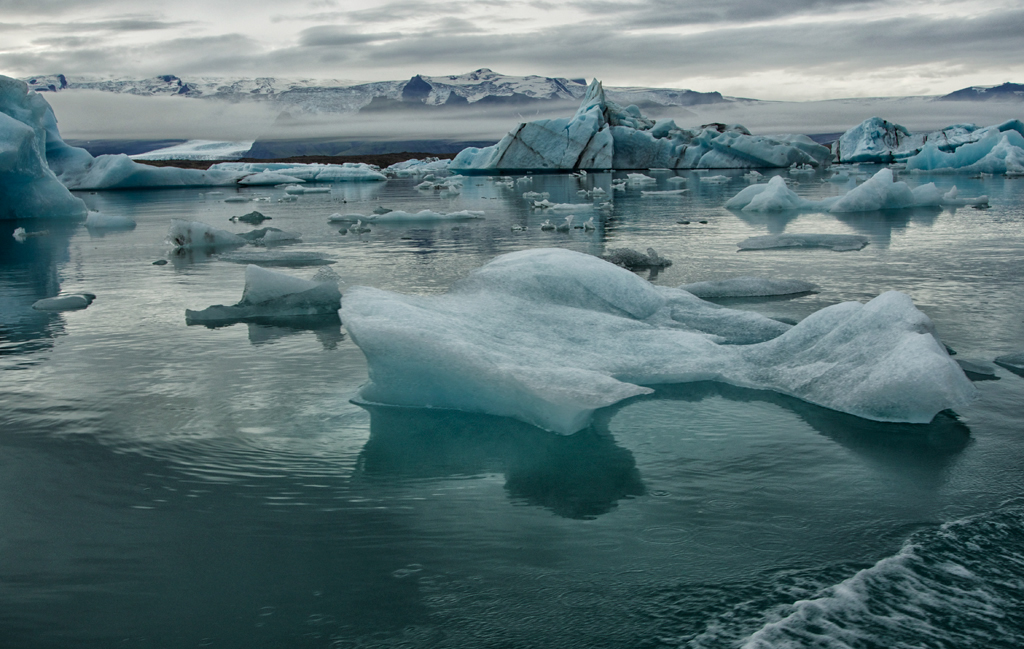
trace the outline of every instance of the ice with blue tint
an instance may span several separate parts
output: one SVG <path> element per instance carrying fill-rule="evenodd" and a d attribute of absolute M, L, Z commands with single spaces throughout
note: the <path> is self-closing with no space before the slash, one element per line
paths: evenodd
<path fill-rule="evenodd" d="M 817 200 L 809 200 L 802 197 L 789 188 L 781 176 L 774 177 L 766 184 L 757 184 L 746 187 L 725 203 L 725 208 L 747 212 L 774 212 L 792 210 L 818 211 L 840 213 L 903 209 L 915 207 L 935 207 L 943 205 L 959 206 L 987 203 L 987 196 L 971 198 L 959 197 L 954 189 L 944 194 L 932 182 L 912 188 L 905 182 L 896 180 L 892 170 L 885 167 L 861 185 L 852 187 L 845 195 Z"/>
<path fill-rule="evenodd" d="M 623 107 L 608 99 L 600 82 L 594 79 L 574 117 L 521 123 L 494 146 L 482 148 L 468 148 L 459 153 L 448 167 L 453 170 L 542 169 L 735 168 L 764 167 L 787 167 L 793 164 L 825 165 L 830 161 L 830 151 L 803 135 L 753 136 L 740 125 L 713 124 L 696 130 L 679 129 L 672 120 L 659 124 L 644 116 L 635 105 Z"/>
<path fill-rule="evenodd" d="M 52 116 L 47 103 L 37 93 L 29 91 L 24 82 L 0 76 L 0 220 L 37 218 L 58 219 L 83 219 L 88 211 L 83 201 L 73 196 L 59 181 L 46 162 L 47 132 L 43 126 L 48 115 Z"/>
<path fill-rule="evenodd" d="M 209 169 L 214 172 L 229 173 L 239 176 L 249 176 L 261 173 L 274 173 L 292 177 L 307 182 L 337 183 L 342 182 L 377 182 L 387 180 L 386 176 L 370 165 L 363 163 L 326 164 L 264 163 L 224 162 L 213 165 Z"/>
<path fill-rule="evenodd" d="M 933 142 L 927 144 L 920 153 L 907 160 L 907 171 L 991 173 L 995 174 L 1024 172 L 1024 137 L 1017 130 L 1008 130 L 1004 132 L 992 130 L 978 141 L 963 145 L 951 152 L 943 151 L 939 145 Z"/>
<path fill-rule="evenodd" d="M 257 318 L 291 318 L 309 316 L 320 316 L 336 314 L 340 305 L 341 295 L 336 282 L 308 280 L 277 271 L 268 270 L 255 265 L 247 265 L 245 272 L 245 286 L 241 300 L 237 304 L 229 306 L 215 305 L 200 311 L 186 310 L 186 320 L 189 324 L 226 322 Z"/>
<path fill-rule="evenodd" d="M 83 293 L 79 294 L 73 294 L 41 299 L 32 304 L 33 309 L 41 311 L 48 311 L 59 312 L 85 309 L 96 299 L 96 295 L 89 293 Z"/>
<path fill-rule="evenodd" d="M 446 159 L 428 158 L 423 160 L 417 159 L 412 159 L 396 163 L 382 170 L 385 175 L 392 175 L 396 177 L 403 177 L 424 175 L 429 173 L 446 172 L 451 161 Z"/>
<path fill-rule="evenodd" d="M 258 173 L 253 173 L 242 178 L 238 182 L 239 185 L 253 186 L 263 186 L 305 182 L 303 179 L 290 175 L 265 170 Z"/>
<path fill-rule="evenodd" d="M 813 283 L 801 280 L 789 279 L 777 279 L 747 276 L 720 280 L 703 281 L 682 285 L 677 287 L 701 298 L 761 297 L 791 295 L 816 291 L 819 287 Z"/>
<path fill-rule="evenodd" d="M 35 154 L 22 153 L 3 157 L 19 163 L 13 170 L 32 181 L 11 197 L 21 204 L 39 204 L 38 212 L 58 215 L 84 216 L 77 203 L 69 201 L 70 195 L 61 195 L 52 185 L 51 174 L 67 188 L 76 190 L 151 187 L 234 185 L 241 174 L 224 172 L 149 166 L 132 161 L 126 154 L 93 157 L 87 150 L 68 145 L 61 138 L 53 110 L 42 96 L 30 90 L 24 82 L 0 76 L 0 111 L 4 116 L 0 133 L 0 146 L 19 152 L 28 134 L 24 127 L 33 131 L 34 148 L 45 156 L 44 168 L 48 168 L 49 175 L 34 161 L 31 167 L 24 167 Z M 22 127 L 14 127 L 19 121 Z"/>
<path fill-rule="evenodd" d="M 911 169 L 910 159 L 919 158 L 915 165 L 930 164 L 937 158 L 944 160 L 957 160 L 957 158 L 942 158 L 934 153 L 953 153 L 968 145 L 993 138 L 995 142 L 1001 141 L 1001 134 L 1024 135 L 1024 124 L 1019 120 L 1012 120 L 986 127 L 979 127 L 974 124 L 956 124 L 934 132 L 926 133 L 913 133 L 901 125 L 876 117 L 872 117 L 845 132 L 836 143 L 835 154 L 838 161 L 845 163 L 887 163 L 906 160 Z M 922 169 L 953 168 L 949 166 L 943 167 L 917 166 Z M 983 148 L 987 150 L 992 148 L 991 144 Z"/>
<path fill-rule="evenodd" d="M 716 306 L 678 289 L 658 288 L 630 272 L 591 256 L 562 249 L 533 249 L 499 256 L 439 296 L 404 295 L 361 286 L 347 291 L 341 313 L 345 326 L 368 360 L 370 381 L 360 390 L 363 401 L 396 405 L 456 409 L 512 417 L 563 434 L 586 428 L 595 410 L 652 391 L 649 385 L 714 380 L 749 388 L 771 390 L 871 420 L 925 423 L 941 410 L 967 404 L 974 396 L 974 387 L 937 339 L 930 320 L 903 293 L 887 292 L 867 303 L 848 302 L 821 309 L 792 328 L 759 315 Z M 745 331 L 761 342 L 742 344 Z"/>

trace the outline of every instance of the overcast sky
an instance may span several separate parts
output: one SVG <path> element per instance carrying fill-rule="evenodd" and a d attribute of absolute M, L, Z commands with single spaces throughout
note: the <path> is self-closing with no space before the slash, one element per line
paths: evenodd
<path fill-rule="evenodd" d="M 0 73 L 18 77 L 47 74 L 147 77 L 162 74 L 218 76 L 268 76 L 366 81 L 408 78 L 415 74 L 448 75 L 488 67 L 504 74 L 599 78 L 613 86 L 632 85 L 685 88 L 758 98 L 796 100 L 945 93 L 962 87 L 1024 80 L 1024 3 L 1019 0 L 580 0 L 517 2 L 509 0 L 420 0 L 373 4 L 365 1 L 197 0 L 0 0 Z"/>

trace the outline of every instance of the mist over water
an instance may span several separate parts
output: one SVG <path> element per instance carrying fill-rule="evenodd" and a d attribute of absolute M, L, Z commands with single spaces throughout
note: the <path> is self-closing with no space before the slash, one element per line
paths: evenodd
<path fill-rule="evenodd" d="M 721 207 L 747 183 L 730 170 L 729 183 L 711 186 L 689 171 L 678 186 L 662 171 L 652 189 L 690 188 L 688 194 L 643 197 L 639 189 L 612 191 L 612 174 L 540 174 L 510 190 L 489 177 L 470 177 L 457 197 L 416 190 L 417 178 L 332 186 L 332 191 L 281 204 L 282 188 L 239 189 L 237 194 L 271 201 L 231 205 L 223 195 L 195 189 L 79 193 L 91 209 L 136 219 L 134 231 L 106 232 L 37 222 L 0 224 L 0 645 L 7 647 L 655 647 L 914 646 L 925 641 L 954 646 L 1014 647 L 1024 642 L 1021 596 L 1024 378 L 998 367 L 995 380 L 978 381 L 979 400 L 928 425 L 882 425 L 778 395 L 705 382 L 668 387 L 598 412 L 593 426 L 568 437 L 490 415 L 357 405 L 353 400 L 367 377 L 366 362 L 337 319 L 254 321 L 215 327 L 187 326 L 183 311 L 239 301 L 246 267 L 227 261 L 222 251 L 172 254 L 166 238 L 171 218 L 191 219 L 243 233 L 228 217 L 259 209 L 274 227 L 302 233 L 302 241 L 279 249 L 330 255 L 344 292 L 356 284 L 413 294 L 436 294 L 501 253 L 553 245 L 598 255 L 612 248 L 654 249 L 675 264 L 647 278 L 663 286 L 749 275 L 812 280 L 821 291 L 787 298 L 721 300 L 722 304 L 794 322 L 842 300 L 867 300 L 890 288 L 908 293 L 959 358 L 986 360 L 1024 348 L 1020 227 L 1024 219 L 1024 180 L 904 176 L 911 185 L 934 180 L 944 192 L 955 183 L 964 195 L 990 195 L 991 209 L 927 209 L 839 215 L 805 213 L 743 214 Z M 397 210 L 484 210 L 482 222 L 372 226 L 369 234 L 342 234 L 326 219 L 332 212 L 369 214 L 378 205 Z M 602 186 L 616 205 L 595 231 L 541 232 L 548 213 L 529 209 L 522 191 L 548 192 L 553 203 L 578 203 L 581 221 L 596 213 L 577 191 Z M 737 253 L 736 243 L 750 236 L 783 232 L 861 234 L 871 242 L 861 251 L 774 250 Z M 31 303 L 59 291 L 97 294 L 88 310 L 57 314 L 32 311 Z M 804 176 L 794 190 L 818 200 L 842 189 Z M 10 233 L 18 226 L 49 233 L 17 244 Z M 316 268 L 290 268 L 285 271 L 308 279 Z"/>

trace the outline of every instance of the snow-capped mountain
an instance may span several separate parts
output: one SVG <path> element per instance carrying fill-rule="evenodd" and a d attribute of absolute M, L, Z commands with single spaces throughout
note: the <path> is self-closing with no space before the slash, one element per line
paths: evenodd
<path fill-rule="evenodd" d="M 357 83 L 341 80 L 283 79 L 264 77 L 248 79 L 230 79 L 205 77 L 183 78 L 173 75 L 163 75 L 143 80 L 70 77 L 62 74 L 37 76 L 24 78 L 31 88 L 41 92 L 62 92 L 78 90 L 92 90 L 141 96 L 174 96 L 235 101 L 273 101 L 284 110 L 317 113 L 352 113 L 363 109 L 376 110 L 407 108 L 417 104 L 425 106 L 488 105 L 517 105 L 558 100 L 578 100 L 586 92 L 587 80 L 536 76 L 517 76 L 503 75 L 484 68 L 466 74 L 434 77 L 417 75 L 408 80 Z M 729 101 L 716 92 L 704 93 L 681 89 L 647 88 L 632 87 L 620 88 L 608 87 L 607 95 L 618 102 L 668 106 L 686 106 Z"/>
<path fill-rule="evenodd" d="M 1024 100 L 1024 84 L 1007 83 L 996 86 L 975 86 L 962 89 L 941 97 L 940 100 L 981 101 L 1019 101 Z"/>

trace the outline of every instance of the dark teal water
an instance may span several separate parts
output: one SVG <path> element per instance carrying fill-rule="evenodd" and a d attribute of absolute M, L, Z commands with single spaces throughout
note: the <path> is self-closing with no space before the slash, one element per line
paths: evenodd
<path fill-rule="evenodd" d="M 836 216 L 819 214 L 741 215 L 720 206 L 747 183 L 737 176 L 726 186 L 703 185 L 690 173 L 688 196 L 644 198 L 638 189 L 614 193 L 615 210 L 595 232 L 541 233 L 539 222 L 560 217 L 527 209 L 522 191 L 549 191 L 554 202 L 581 202 L 576 178 L 544 175 L 511 191 L 486 178 L 472 178 L 452 200 L 416 190 L 409 178 L 371 186 L 344 186 L 291 203 L 227 204 L 194 190 L 83 193 L 92 208 L 137 219 L 135 231 L 98 234 L 79 226 L 3 222 L 0 230 L 0 647 L 1016 647 L 1024 644 L 1024 379 L 1000 367 L 970 407 L 925 426 L 876 424 L 773 394 L 708 383 L 662 387 L 656 394 L 601 411 L 592 428 L 566 438 L 506 419 L 450 412 L 360 407 L 350 402 L 366 378 L 365 360 L 336 320 L 186 327 L 183 311 L 239 300 L 245 267 L 206 254 L 171 255 L 165 239 L 170 218 L 196 219 L 239 232 L 227 216 L 260 209 L 280 228 L 303 232 L 302 242 L 281 249 L 330 253 L 345 284 L 433 294 L 500 253 L 552 245 L 599 254 L 611 247 L 653 248 L 676 263 L 651 279 L 662 285 L 754 274 L 814 280 L 822 291 L 792 299 L 730 300 L 728 305 L 795 320 L 835 302 L 868 299 L 889 288 L 908 292 L 960 358 L 983 360 L 1024 349 L 1024 179 L 934 177 L 940 187 L 991 196 L 991 209 L 923 210 Z M 341 235 L 325 218 L 333 212 L 368 212 L 378 205 L 399 209 L 484 209 L 486 221 L 432 226 L 376 226 L 364 236 Z M 872 243 L 857 253 L 806 250 L 736 252 L 735 243 L 751 235 L 783 232 L 866 233 Z M 99 297 L 88 310 L 59 314 L 36 313 L 29 305 L 56 292 L 93 292 Z M 812 198 L 838 191 L 830 185 L 807 179 L 796 190 Z M 19 225 L 49 233 L 18 245 L 10 234 Z M 610 175 L 593 174 L 582 182 L 610 188 Z M 279 189 L 246 191 L 277 198 Z"/>

